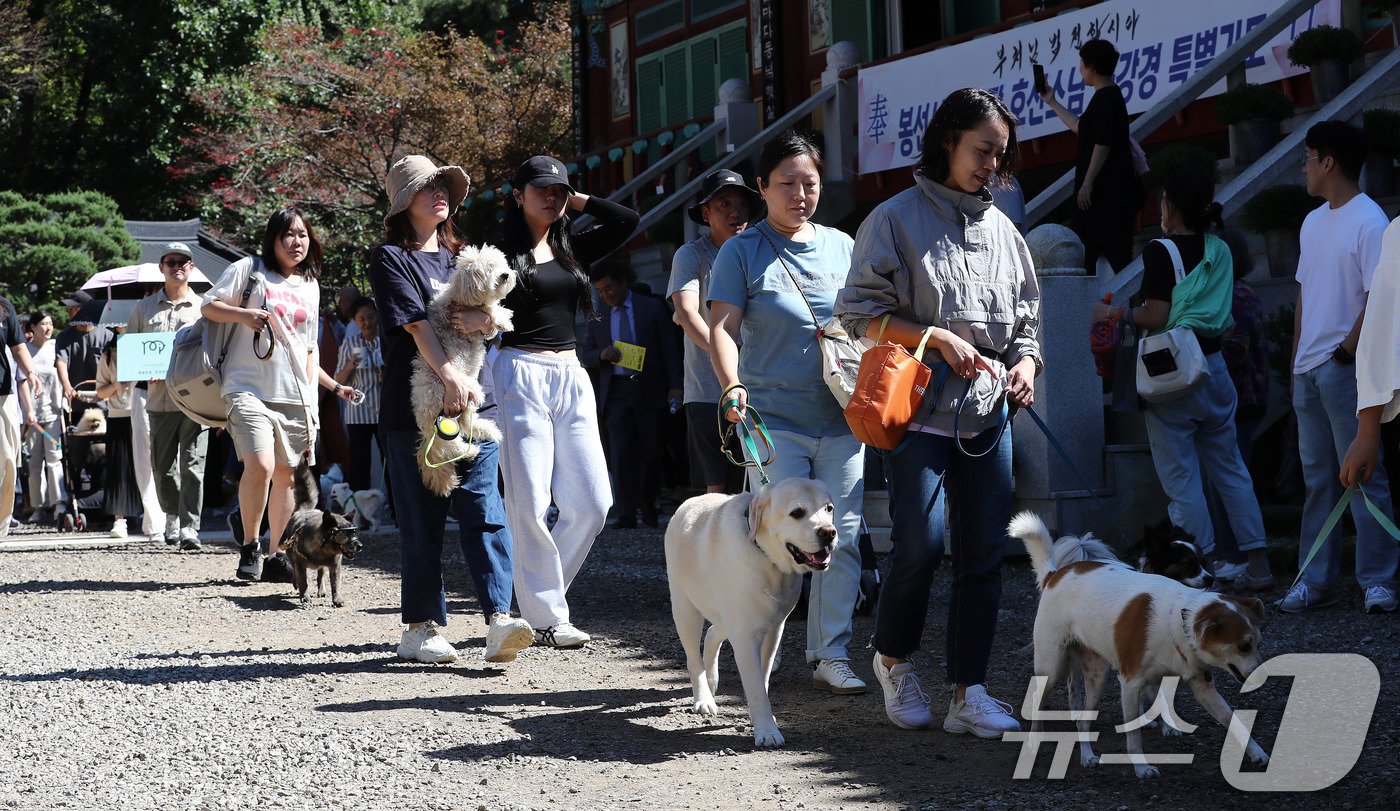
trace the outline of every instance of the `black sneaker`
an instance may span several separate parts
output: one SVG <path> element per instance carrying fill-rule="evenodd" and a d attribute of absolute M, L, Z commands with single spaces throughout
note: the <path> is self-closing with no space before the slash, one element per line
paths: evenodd
<path fill-rule="evenodd" d="M 293 570 L 291 565 L 284 554 L 279 552 L 278 554 L 264 558 L 261 576 L 261 581 L 267 583 L 284 583 L 291 584 L 295 582 Z"/>
<path fill-rule="evenodd" d="M 263 573 L 263 562 L 257 543 L 240 544 L 239 549 L 240 560 L 237 569 L 236 574 L 239 579 L 249 581 L 258 581 Z"/>
<path fill-rule="evenodd" d="M 231 532 L 236 545 L 240 547 L 245 544 L 244 532 L 241 520 L 241 511 L 236 508 L 226 515 L 227 524 Z"/>

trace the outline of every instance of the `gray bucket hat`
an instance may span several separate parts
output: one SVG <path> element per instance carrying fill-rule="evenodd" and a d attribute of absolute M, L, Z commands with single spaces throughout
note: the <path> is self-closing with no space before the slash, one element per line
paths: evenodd
<path fill-rule="evenodd" d="M 390 205 L 384 219 L 386 223 L 390 217 L 407 209 L 414 195 L 429 183 L 440 177 L 447 182 L 449 216 L 455 212 L 465 198 L 470 188 L 470 178 L 460 166 L 453 165 L 438 167 L 428 158 L 420 155 L 411 155 L 399 159 L 389 170 L 386 181 L 386 190 L 390 199 Z"/>

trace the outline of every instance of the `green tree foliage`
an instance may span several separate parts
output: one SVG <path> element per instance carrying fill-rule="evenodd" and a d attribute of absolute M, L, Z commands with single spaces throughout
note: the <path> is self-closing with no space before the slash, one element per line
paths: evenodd
<path fill-rule="evenodd" d="M 59 193 L 28 198 L 12 191 L 0 191 L 0 274 L 7 297 L 22 311 L 39 306 L 50 307 L 63 296 L 77 289 L 97 271 L 136 263 L 140 253 L 139 246 L 127 232 L 116 202 L 102 193 L 87 191 Z"/>
<path fill-rule="evenodd" d="M 166 173 L 183 135 L 201 120 L 202 108 L 190 100 L 187 91 L 215 76 L 235 71 L 257 59 L 261 33 L 270 21 L 289 20 L 325 31 L 398 22 L 417 7 L 413 3 L 378 0 L 170 0 L 29 0 L 6 8 L 0 26 L 0 95 L 5 113 L 0 115 L 0 174 L 8 175 L 7 185 L 42 194 L 76 186 L 107 192 L 134 215 L 153 217 L 174 214 L 178 197 Z M 33 54 L 40 45 L 48 65 L 38 76 L 9 54 Z"/>

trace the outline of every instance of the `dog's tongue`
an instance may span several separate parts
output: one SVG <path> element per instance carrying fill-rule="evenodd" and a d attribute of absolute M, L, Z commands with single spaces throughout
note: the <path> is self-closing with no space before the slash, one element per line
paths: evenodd
<path fill-rule="evenodd" d="M 824 565 L 828 560 L 830 556 L 829 550 L 825 549 L 821 549 L 815 554 L 802 551 L 804 558 L 810 563 L 817 566 Z"/>

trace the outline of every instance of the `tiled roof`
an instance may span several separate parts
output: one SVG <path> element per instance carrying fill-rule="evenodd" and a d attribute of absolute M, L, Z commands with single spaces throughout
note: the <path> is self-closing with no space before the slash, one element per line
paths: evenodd
<path fill-rule="evenodd" d="M 195 265 L 212 280 L 216 279 L 229 264 L 249 254 L 220 239 L 202 227 L 200 218 L 193 218 L 188 220 L 171 222 L 126 221 L 126 229 L 141 246 L 140 262 L 159 262 L 164 244 L 173 241 L 184 242 L 192 251 Z"/>

